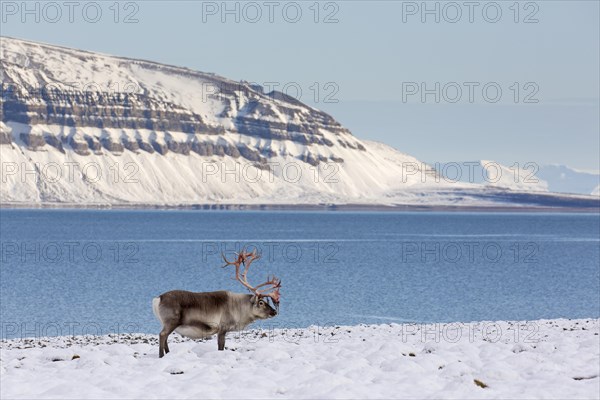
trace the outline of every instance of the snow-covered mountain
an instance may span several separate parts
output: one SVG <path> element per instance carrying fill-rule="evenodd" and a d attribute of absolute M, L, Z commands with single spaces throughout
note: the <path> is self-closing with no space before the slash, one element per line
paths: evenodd
<path fill-rule="evenodd" d="M 600 173 L 596 172 L 581 171 L 562 165 L 548 165 L 540 167 L 537 176 L 548 183 L 548 189 L 553 192 L 585 194 L 599 195 L 600 181 Z"/>
<path fill-rule="evenodd" d="M 494 161 L 481 160 L 479 161 L 464 161 L 440 163 L 429 163 L 435 170 L 448 181 L 455 181 L 465 183 L 472 183 L 489 186 L 506 188 L 512 190 L 563 193 L 567 194 L 598 195 L 600 183 L 600 174 L 595 172 L 581 171 L 562 165 L 546 165 L 540 166 L 534 163 L 515 164 L 511 166 L 507 166 Z"/>
<path fill-rule="evenodd" d="M 477 161 L 466 161 L 439 163 L 431 163 L 432 167 L 442 176 L 448 181 L 467 183 L 472 183 L 485 186 L 520 191 L 547 192 L 548 188 L 547 182 L 539 178 L 537 173 L 538 167 L 533 164 L 507 166 L 495 161 L 487 160 L 479 160 Z"/>
<path fill-rule="evenodd" d="M 2 88 L 0 134 L 0 155 L 2 166 L 0 201 L 4 204 L 30 204 L 63 203 L 120 205 L 281 204 L 492 205 L 505 204 L 598 206 L 586 197 L 557 197 L 524 187 L 514 189 L 469 183 L 458 183 L 443 179 L 429 166 L 384 144 L 360 140 L 329 115 L 280 92 L 265 93 L 259 86 L 189 69 L 2 37 L 0 47 Z"/>

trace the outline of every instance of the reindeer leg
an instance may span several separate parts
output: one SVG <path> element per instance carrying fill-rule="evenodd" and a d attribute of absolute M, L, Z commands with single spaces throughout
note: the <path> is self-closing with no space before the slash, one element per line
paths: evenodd
<path fill-rule="evenodd" d="M 178 327 L 177 323 L 170 323 L 172 324 L 168 324 L 164 325 L 162 330 L 159 335 L 159 358 L 161 358 L 165 355 L 165 349 L 168 354 L 169 350 L 167 340 L 168 336 Z"/>
<path fill-rule="evenodd" d="M 225 342 L 226 332 L 219 332 L 218 335 L 218 349 L 219 351 L 223 351 L 225 346 Z"/>

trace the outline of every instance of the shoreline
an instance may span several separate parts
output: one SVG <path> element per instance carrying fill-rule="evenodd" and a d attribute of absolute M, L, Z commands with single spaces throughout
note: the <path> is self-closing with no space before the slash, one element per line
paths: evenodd
<path fill-rule="evenodd" d="M 511 206 L 476 206 L 467 205 L 461 206 L 439 205 L 388 205 L 366 204 L 193 204 L 179 205 L 157 204 L 92 204 L 70 203 L 18 203 L 2 202 L 0 206 L 0 210 L 22 209 L 39 210 L 68 210 L 72 209 L 85 210 L 145 210 L 218 211 L 312 211 L 341 212 L 453 212 L 526 213 L 577 213 L 600 214 L 600 205 L 588 206 L 558 206 L 554 207 L 546 206 L 517 205 Z"/>
<path fill-rule="evenodd" d="M 600 316 L 598 317 L 570 318 L 549 318 L 526 320 L 487 320 L 463 322 L 459 321 L 445 322 L 409 322 L 361 323 L 354 325 L 337 324 L 329 325 L 311 325 L 304 327 L 287 327 L 283 328 L 265 327 L 250 327 L 242 331 L 231 331 L 230 335 L 253 335 L 257 336 L 267 333 L 264 337 L 271 341 L 273 337 L 283 335 L 287 331 L 294 332 L 323 330 L 328 332 L 339 331 L 355 328 L 377 329 L 391 327 L 399 327 L 403 330 L 413 332 L 426 332 L 460 327 L 474 330 L 485 334 L 485 330 L 491 327 L 497 328 L 502 325 L 526 327 L 527 331 L 533 326 L 551 325 L 559 323 L 587 324 L 596 324 L 600 336 Z M 153 341 L 158 345 L 158 331 L 153 333 L 135 332 L 112 333 L 97 335 L 87 334 L 83 335 L 27 336 L 10 338 L 0 337 L 0 349 L 9 349 L 21 343 L 29 343 L 35 348 L 55 342 L 63 344 L 68 343 L 80 343 L 92 340 L 98 343 L 109 344 L 113 342 L 118 342 L 124 339 L 139 340 L 143 339 Z M 176 343 L 191 342 L 206 342 L 216 339 L 216 335 L 209 338 L 195 340 L 184 337 L 174 332 L 169 340 Z"/>

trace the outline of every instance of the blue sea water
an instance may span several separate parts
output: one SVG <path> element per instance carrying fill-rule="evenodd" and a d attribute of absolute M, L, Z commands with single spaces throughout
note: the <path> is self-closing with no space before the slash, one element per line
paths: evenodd
<path fill-rule="evenodd" d="M 151 311 L 151 298 L 172 288 L 196 291 L 229 290 L 243 292 L 243 288 L 232 279 L 233 269 L 222 269 L 221 250 L 230 255 L 244 245 L 261 250 L 263 258 L 252 265 L 250 281 L 257 284 L 273 273 L 283 280 L 280 315 L 262 325 L 275 327 L 392 322 L 441 322 L 600 317 L 600 219 L 599 214 L 434 212 L 299 212 L 242 211 L 20 210 L 4 209 L 0 211 L 0 321 L 2 338 L 48 335 L 120 333 L 130 331 L 156 333 L 160 328 Z"/>

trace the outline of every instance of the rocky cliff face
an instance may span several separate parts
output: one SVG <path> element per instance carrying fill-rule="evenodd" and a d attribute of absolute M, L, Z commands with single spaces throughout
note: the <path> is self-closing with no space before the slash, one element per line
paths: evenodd
<path fill-rule="evenodd" d="M 82 155 L 100 151 L 120 152 L 124 150 L 166 153 L 171 152 L 188 155 L 192 151 L 201 156 L 223 156 L 240 157 L 260 162 L 277 154 L 267 146 L 253 149 L 229 144 L 214 144 L 214 140 L 204 140 L 203 136 L 217 137 L 226 133 L 236 133 L 266 140 L 290 141 L 306 145 L 318 144 L 333 148 L 338 145 L 364 151 L 365 147 L 352 137 L 349 131 L 327 114 L 309 107 L 282 93 L 263 93 L 261 87 L 244 82 L 236 82 L 214 75 L 149 62 L 104 56 L 86 52 L 27 42 L 9 38 L 2 38 L 2 121 L 30 125 L 57 125 L 65 127 L 180 132 L 188 135 L 182 141 L 166 135 L 164 143 L 141 137 L 131 140 L 125 137 L 115 140 L 100 136 L 80 137 L 78 128 L 59 138 L 47 134 L 33 137 L 31 133 L 20 134 L 21 139 L 32 149 L 61 144 L 59 150 L 66 145 Z M 295 157 L 314 166 L 329 159 L 341 161 L 341 156 L 321 157 L 308 151 Z M 0 139 L 4 144 L 11 139 L 4 133 Z M 336 139 L 328 138 L 324 133 L 331 133 Z"/>

